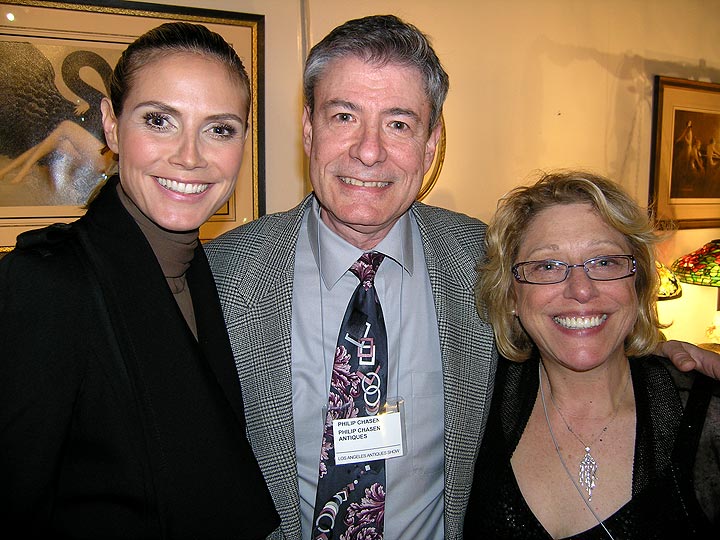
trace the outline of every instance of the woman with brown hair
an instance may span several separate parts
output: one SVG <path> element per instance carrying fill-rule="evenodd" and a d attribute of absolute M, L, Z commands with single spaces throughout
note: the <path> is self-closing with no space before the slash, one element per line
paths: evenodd
<path fill-rule="evenodd" d="M 222 37 L 197 24 L 168 23 L 149 31 L 127 47 L 113 73 L 110 98 L 102 101 L 103 125 L 108 147 L 118 155 L 119 175 L 110 178 L 77 222 L 25 233 L 18 238 L 17 247 L 0 262 L 0 524 L 7 537 L 78 538 L 265 538 L 280 522 L 245 433 L 243 399 L 213 278 L 199 237 L 199 227 L 228 199 L 236 184 L 246 138 L 251 95 L 248 78 L 240 59 Z"/>

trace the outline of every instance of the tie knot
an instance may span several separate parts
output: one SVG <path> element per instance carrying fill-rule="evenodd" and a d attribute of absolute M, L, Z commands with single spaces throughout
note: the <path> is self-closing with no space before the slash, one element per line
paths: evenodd
<path fill-rule="evenodd" d="M 373 286 L 375 275 L 380 264 L 384 258 L 384 254 L 377 252 L 366 252 L 351 266 L 350 270 L 361 282 L 365 290 L 369 290 Z"/>

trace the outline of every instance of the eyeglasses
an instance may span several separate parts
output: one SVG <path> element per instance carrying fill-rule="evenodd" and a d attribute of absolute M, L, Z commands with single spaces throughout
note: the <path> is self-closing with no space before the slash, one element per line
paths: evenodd
<path fill-rule="evenodd" d="M 597 281 L 611 281 L 626 278 L 635 274 L 637 270 L 636 261 L 632 255 L 610 255 L 591 258 L 580 264 L 570 264 L 552 259 L 520 262 L 512 266 L 512 271 L 516 280 L 521 283 L 538 284 L 554 284 L 562 282 L 567 278 L 572 268 L 583 267 L 588 278 Z"/>

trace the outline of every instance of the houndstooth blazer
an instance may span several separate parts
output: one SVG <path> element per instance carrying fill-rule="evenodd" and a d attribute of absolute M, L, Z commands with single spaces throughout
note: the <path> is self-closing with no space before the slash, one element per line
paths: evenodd
<path fill-rule="evenodd" d="M 270 537 L 300 540 L 300 512 L 292 411 L 291 326 L 295 248 L 304 212 L 310 207 L 313 195 L 309 195 L 300 205 L 287 212 L 268 215 L 223 235 L 206 246 L 207 255 L 217 284 L 243 393 L 249 438 L 282 520 L 281 528 Z M 497 358 L 491 326 L 478 318 L 473 298 L 476 264 L 483 255 L 485 226 L 482 222 L 464 215 L 414 202 L 411 208 L 419 226 L 438 319 L 444 382 L 445 538 L 461 539 L 464 516 L 473 477 L 474 463 L 483 433 L 490 401 Z"/>

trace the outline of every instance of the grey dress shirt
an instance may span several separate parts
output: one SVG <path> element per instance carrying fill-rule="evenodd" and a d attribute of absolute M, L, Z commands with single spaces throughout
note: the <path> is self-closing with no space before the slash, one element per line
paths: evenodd
<path fill-rule="evenodd" d="M 388 333 L 389 371 L 388 398 L 401 397 L 405 404 L 405 456 L 387 460 L 385 539 L 443 539 L 443 463 L 443 387 L 440 344 L 435 308 L 419 230 L 414 216 L 407 212 L 375 249 L 386 255 L 375 279 Z M 324 416 L 323 409 L 327 404 L 330 376 L 339 329 L 349 300 L 359 280 L 348 269 L 363 252 L 330 231 L 319 218 L 319 205 L 315 202 L 305 214 L 299 236 L 295 258 L 292 321 L 292 381 L 294 429 L 297 457 L 303 538 L 309 538 L 314 508 Z"/>

